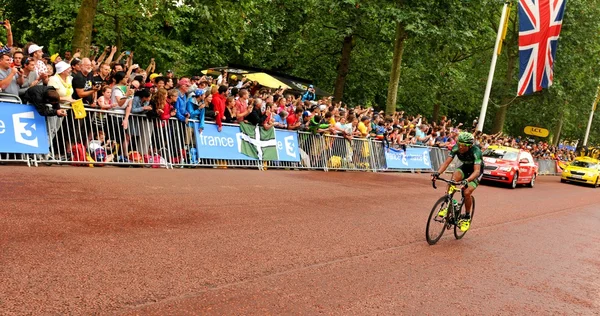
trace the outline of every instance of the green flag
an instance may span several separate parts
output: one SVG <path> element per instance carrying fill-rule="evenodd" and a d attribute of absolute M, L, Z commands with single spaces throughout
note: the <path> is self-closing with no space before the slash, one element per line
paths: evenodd
<path fill-rule="evenodd" d="M 261 127 L 245 123 L 240 123 L 241 137 L 241 153 L 252 158 L 262 160 L 278 160 L 278 155 L 276 145 L 275 129 L 271 128 L 267 130 Z"/>

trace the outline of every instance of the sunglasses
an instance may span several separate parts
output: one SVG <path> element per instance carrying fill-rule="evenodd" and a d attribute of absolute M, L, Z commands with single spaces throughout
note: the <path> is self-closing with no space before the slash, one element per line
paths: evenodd
<path fill-rule="evenodd" d="M 459 142 L 459 145 L 466 146 L 468 147 L 472 145 L 472 144 L 465 143 Z"/>

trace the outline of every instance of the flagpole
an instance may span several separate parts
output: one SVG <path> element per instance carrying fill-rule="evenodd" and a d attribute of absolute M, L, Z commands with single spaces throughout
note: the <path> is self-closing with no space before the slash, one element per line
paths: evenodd
<path fill-rule="evenodd" d="M 587 143 L 592 122 L 594 114 L 598 101 L 600 97 L 600 84 L 597 89 L 597 91 L 592 107 L 587 126 L 583 144 L 584 147 L 587 146 Z"/>
<path fill-rule="evenodd" d="M 499 53 L 499 49 L 502 38 L 504 28 L 505 28 L 507 12 L 508 8 L 509 1 L 505 1 L 503 8 L 498 30 L 493 57 L 492 58 L 487 84 L 481 109 L 476 130 L 483 131 L 483 127 L 485 120 L 489 98 L 497 60 L 497 57 Z"/>

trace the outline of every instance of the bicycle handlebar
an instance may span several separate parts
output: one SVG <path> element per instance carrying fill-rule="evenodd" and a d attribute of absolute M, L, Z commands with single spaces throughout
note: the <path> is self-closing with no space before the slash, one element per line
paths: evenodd
<path fill-rule="evenodd" d="M 436 180 L 439 180 L 447 183 L 453 185 L 459 185 L 463 184 L 461 182 L 457 182 L 452 180 L 449 180 L 442 178 L 437 177 L 432 180 L 432 185 L 434 189 L 437 189 L 436 184 L 435 185 Z"/>

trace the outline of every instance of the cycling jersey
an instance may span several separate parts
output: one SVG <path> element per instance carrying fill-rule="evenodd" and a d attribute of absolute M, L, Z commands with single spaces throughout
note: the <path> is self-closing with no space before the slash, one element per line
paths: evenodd
<path fill-rule="evenodd" d="M 473 181 L 469 182 L 469 184 L 476 189 L 483 175 L 484 163 L 481 150 L 478 146 L 474 145 L 470 147 L 468 151 L 464 153 L 459 153 L 459 146 L 457 143 L 452 149 L 448 155 L 453 158 L 456 157 L 462 162 L 461 166 L 456 169 L 461 172 L 463 176 L 463 179 L 468 179 L 474 171 L 474 166 L 478 164 L 481 165 L 480 173 L 477 178 Z"/>
<path fill-rule="evenodd" d="M 477 164 L 481 164 L 481 170 L 483 170 L 484 164 L 481 149 L 477 146 L 474 145 L 470 147 L 468 151 L 464 153 L 459 153 L 459 144 L 455 144 L 449 153 L 449 156 L 453 158 L 456 157 L 465 165 L 469 165 L 473 166 Z"/>

